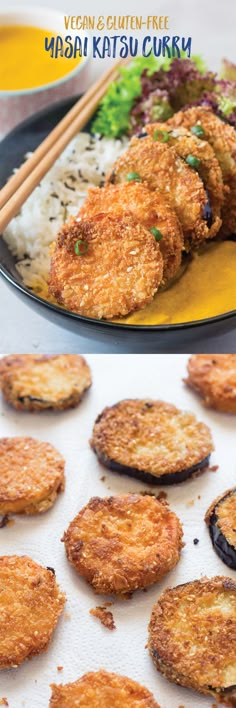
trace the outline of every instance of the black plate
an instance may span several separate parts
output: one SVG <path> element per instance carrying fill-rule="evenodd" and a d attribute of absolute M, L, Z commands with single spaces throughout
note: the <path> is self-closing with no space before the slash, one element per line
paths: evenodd
<path fill-rule="evenodd" d="M 194 342 L 231 331 L 236 326 L 236 314 L 235 310 L 219 316 L 199 321 L 173 325 L 146 326 L 142 325 L 125 325 L 89 319 L 65 310 L 42 299 L 32 292 L 24 285 L 20 276 L 15 267 L 15 260 L 4 241 L 0 238 L 0 273 L 6 280 L 8 284 L 16 289 L 18 296 L 22 298 L 33 308 L 53 322 L 78 334 L 105 342 L 111 338 L 124 346 L 124 350 L 131 346 L 135 345 L 137 351 L 145 350 L 149 351 L 161 349 L 172 351 L 184 350 L 185 345 L 189 346 Z M 0 145 L 0 188 L 4 185 L 15 167 L 20 166 L 26 153 L 34 150 L 78 99 L 73 97 L 43 110 L 25 121 L 7 135 Z"/>

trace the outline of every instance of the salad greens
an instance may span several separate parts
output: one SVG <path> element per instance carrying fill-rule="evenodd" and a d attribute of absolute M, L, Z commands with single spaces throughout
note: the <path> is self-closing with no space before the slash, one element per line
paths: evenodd
<path fill-rule="evenodd" d="M 185 106 L 204 105 L 210 106 L 215 113 L 235 127 L 236 127 L 236 65 L 224 60 L 219 76 L 212 72 L 208 71 L 202 57 L 194 56 L 190 59 L 157 59 L 152 54 L 149 58 L 139 57 L 135 58 L 129 65 L 120 69 L 120 78 L 111 84 L 100 104 L 95 118 L 92 124 L 92 131 L 108 137 L 117 137 L 138 132 L 142 126 L 149 122 L 160 121 L 165 121 L 175 112 Z"/>
<path fill-rule="evenodd" d="M 112 82 L 108 90 L 100 104 L 97 115 L 92 125 L 93 132 L 112 137 L 117 137 L 127 132 L 130 126 L 130 113 L 135 100 L 140 96 L 142 88 L 141 85 L 141 76 L 145 70 L 147 76 L 151 77 L 161 66 L 164 72 L 169 69 L 171 59 L 157 60 L 152 54 L 149 58 L 139 57 L 135 58 L 129 66 L 119 69 L 120 78 L 117 82 Z"/>

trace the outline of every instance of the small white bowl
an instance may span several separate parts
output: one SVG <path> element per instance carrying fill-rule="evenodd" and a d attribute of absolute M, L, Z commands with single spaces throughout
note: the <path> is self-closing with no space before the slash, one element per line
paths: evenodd
<path fill-rule="evenodd" d="M 10 131 L 14 126 L 34 113 L 51 104 L 62 99 L 80 93 L 80 75 L 84 70 L 90 57 L 90 53 L 88 50 L 88 56 L 82 58 L 78 65 L 65 75 L 53 82 L 43 84 L 42 86 L 20 90 L 0 91 L 0 130 L 2 135 Z M 65 31 L 64 16 L 62 12 L 44 7 L 16 6 L 10 6 L 9 10 L 0 10 L 0 27 L 12 25 L 29 26 L 41 28 L 62 36 L 68 34 L 72 35 L 76 32 L 72 30 Z M 89 33 L 80 30 L 79 34 L 82 40 L 86 37 Z M 4 56 L 2 60 L 4 65 Z"/>

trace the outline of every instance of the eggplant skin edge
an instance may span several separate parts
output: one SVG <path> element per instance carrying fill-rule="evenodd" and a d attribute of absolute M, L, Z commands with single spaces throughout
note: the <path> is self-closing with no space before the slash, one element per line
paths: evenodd
<path fill-rule="evenodd" d="M 77 406 L 82 399 L 87 390 L 86 388 L 84 391 L 68 395 L 68 398 L 60 399 L 56 402 L 52 400 L 48 400 L 41 398 L 29 395 L 24 396 L 20 396 L 16 399 L 16 403 L 8 399 L 7 400 L 13 407 L 24 410 L 28 411 L 47 410 L 65 410 L 69 408 L 73 408 Z"/>
<path fill-rule="evenodd" d="M 190 478 L 195 474 L 209 467 L 209 464 L 211 455 L 209 455 L 201 461 L 190 467 L 180 471 L 172 473 L 167 473 L 163 475 L 157 476 L 143 470 L 139 470 L 138 468 L 130 467 L 119 463 L 114 460 L 106 458 L 97 452 L 96 448 L 94 446 L 94 450 L 100 462 L 106 467 L 111 470 L 137 479 L 145 483 L 149 483 L 152 485 L 171 485 L 185 481 Z"/>
<path fill-rule="evenodd" d="M 215 506 L 210 510 L 206 513 L 205 520 L 209 528 L 209 531 L 213 547 L 215 551 L 222 561 L 231 569 L 236 570 L 236 548 L 229 543 L 217 524 L 218 520 L 217 511 L 217 507 L 227 499 L 232 493 L 236 495 L 236 490 L 228 490 L 220 499 L 216 500 Z"/>
<path fill-rule="evenodd" d="M 164 677 L 178 685 L 188 688 L 191 688 L 196 691 L 205 695 L 211 695 L 218 700 L 223 700 L 226 705 L 232 706 L 236 705 L 236 685 L 224 687 L 216 688 L 210 685 L 198 686 L 195 682 L 191 682 L 191 678 L 184 675 L 175 671 L 174 668 L 163 661 L 156 650 L 152 646 L 149 642 L 149 652 L 153 660 L 156 667 Z M 232 704 L 232 699 L 235 701 Z"/>

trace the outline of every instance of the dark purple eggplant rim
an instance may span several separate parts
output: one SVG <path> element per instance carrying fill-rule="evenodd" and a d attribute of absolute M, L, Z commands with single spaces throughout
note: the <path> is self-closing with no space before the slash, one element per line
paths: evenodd
<path fill-rule="evenodd" d="M 216 688 L 210 685 L 205 684 L 201 686 L 201 690 L 196 687 L 195 690 L 200 693 L 205 690 L 214 693 L 215 697 L 219 700 L 225 696 L 230 697 L 231 693 L 234 698 L 236 691 L 236 684 L 231 685 L 226 687 Z M 155 659 L 165 667 L 172 669 L 172 665 L 163 660 L 159 654 L 156 649 L 154 649 L 151 645 L 149 650 L 151 657 L 153 657 L 155 663 Z M 181 684 L 181 678 L 185 679 L 186 677 L 182 674 L 176 673 L 176 675 L 180 680 L 178 684 L 179 685 L 185 688 L 187 687 L 183 683 Z M 173 681 L 174 683 L 174 678 Z"/>
<path fill-rule="evenodd" d="M 216 504 L 210 518 L 209 531 L 212 543 L 214 549 L 217 554 L 227 567 L 236 570 L 236 548 L 231 544 L 229 544 L 226 538 L 220 530 L 219 526 L 217 525 L 218 519 L 217 513 L 217 509 L 229 496 L 236 495 L 236 487 L 235 487 L 223 496 Z"/>
<path fill-rule="evenodd" d="M 90 318 L 74 313 L 51 303 L 38 296 L 11 275 L 5 267 L 0 262 L 0 275 L 10 283 L 17 290 L 35 302 L 43 306 L 47 309 L 58 314 L 63 315 L 68 319 L 72 319 L 89 324 L 99 326 L 101 330 L 108 328 L 113 330 L 144 331 L 177 331 L 190 328 L 194 328 L 219 322 L 235 317 L 236 313 L 236 309 L 230 311 L 213 317 L 181 323 L 161 325 L 140 325 L 124 324 Z M 8 139 L 17 134 L 20 128 L 24 128 L 31 125 L 32 121 L 37 117 L 39 119 L 44 117 L 49 112 L 62 108 L 71 102 L 69 98 L 56 102 L 51 106 L 43 109 L 35 113 L 19 124 L 5 136 Z M 76 101 L 80 96 L 77 96 L 74 101 Z"/>
<path fill-rule="evenodd" d="M 236 693 L 236 684 L 233 684 L 227 687 L 221 688 L 216 688 L 210 685 L 205 685 L 201 688 L 211 691 L 215 693 L 215 696 L 219 701 L 221 696 L 229 695 L 232 693 L 233 698 Z M 158 662 L 160 660 L 163 665 L 172 668 L 172 664 L 169 664 L 163 660 L 161 656 L 156 649 L 152 646 L 150 641 L 149 651 L 155 662 L 156 658 Z M 178 588 L 190 585 L 196 581 L 186 581 L 188 582 L 178 584 L 174 589 L 178 589 Z M 181 680 L 181 677 L 185 678 L 185 676 L 181 674 L 178 674 Z M 201 692 L 200 689 L 194 689 L 198 692 Z M 179 685 L 181 685 L 185 688 L 186 686 L 180 683 Z M 233 584 L 235 585 L 234 581 L 232 580 Z"/>
<path fill-rule="evenodd" d="M 122 475 L 126 475 L 138 479 L 143 482 L 158 486 L 164 485 L 165 486 L 183 482 L 194 475 L 194 473 L 209 467 L 209 463 L 211 455 L 209 455 L 201 461 L 190 467 L 175 473 L 167 473 L 158 477 L 139 469 L 120 464 L 114 460 L 105 458 L 96 452 L 96 448 L 93 448 L 100 462 L 107 468 Z"/>

